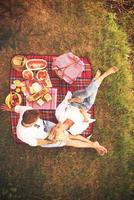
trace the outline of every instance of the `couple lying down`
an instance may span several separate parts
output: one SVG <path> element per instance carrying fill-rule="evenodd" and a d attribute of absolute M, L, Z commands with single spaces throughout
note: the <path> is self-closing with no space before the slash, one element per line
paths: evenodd
<path fill-rule="evenodd" d="M 55 113 L 58 123 L 56 124 L 52 122 L 41 119 L 39 111 L 27 106 L 21 106 L 17 105 L 14 109 L 14 111 L 20 114 L 20 115 L 16 130 L 17 136 L 20 140 L 32 146 L 38 146 L 50 148 L 55 147 L 70 146 L 78 148 L 93 148 L 97 151 L 99 155 L 103 155 L 107 153 L 107 149 L 99 144 L 97 141 L 93 142 L 86 138 L 80 135 L 84 131 L 88 128 L 89 124 L 95 120 L 90 118 L 90 116 L 87 112 L 91 107 L 94 104 L 98 89 L 103 80 L 108 76 L 118 71 L 117 67 L 112 67 L 102 74 L 100 70 L 98 70 L 95 76 L 92 80 L 90 84 L 84 89 L 73 92 L 75 93 L 68 92 L 64 99 L 58 106 Z M 2 106 L 2 109 L 9 111 L 9 110 L 6 106 Z"/>

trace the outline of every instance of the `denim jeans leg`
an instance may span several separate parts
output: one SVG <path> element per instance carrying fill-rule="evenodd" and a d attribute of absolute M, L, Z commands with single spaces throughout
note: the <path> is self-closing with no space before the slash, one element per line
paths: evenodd
<path fill-rule="evenodd" d="M 83 109 L 84 107 L 87 111 L 91 108 L 95 101 L 98 90 L 98 88 L 95 88 L 97 89 L 93 92 L 95 93 L 91 93 L 93 94 L 89 97 L 84 99 L 84 101 L 82 103 Z"/>
<path fill-rule="evenodd" d="M 79 97 L 83 98 L 83 99 L 88 97 L 92 95 L 93 92 L 94 94 L 95 81 L 93 78 L 91 82 L 85 89 L 75 91 L 74 93 L 73 91 L 72 98 Z"/>
<path fill-rule="evenodd" d="M 94 103 L 95 101 L 98 90 L 99 85 L 96 81 L 95 79 L 92 79 L 91 83 L 86 88 L 81 90 L 75 91 L 72 95 L 73 99 L 75 97 L 82 97 L 83 99 L 82 103 L 71 103 L 72 106 L 75 106 L 79 108 L 86 108 L 84 109 L 89 110 Z"/>

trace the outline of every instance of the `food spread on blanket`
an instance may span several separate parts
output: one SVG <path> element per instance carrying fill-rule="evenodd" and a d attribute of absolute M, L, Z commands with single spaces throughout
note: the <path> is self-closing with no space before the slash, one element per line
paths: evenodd
<path fill-rule="evenodd" d="M 25 69 L 25 67 L 27 59 L 25 56 L 21 55 L 17 55 L 13 57 L 11 61 L 11 64 L 14 69 L 18 71 L 21 71 Z"/>
<path fill-rule="evenodd" d="M 14 80 L 12 84 L 11 83 L 10 87 L 13 92 L 21 93 L 20 92 L 24 93 L 26 91 L 26 87 L 25 87 L 24 83 L 19 80 Z"/>
<path fill-rule="evenodd" d="M 33 80 L 34 78 L 34 73 L 30 70 L 24 70 L 22 73 L 22 75 L 24 79 Z"/>
<path fill-rule="evenodd" d="M 15 105 L 20 105 L 22 101 L 22 98 L 20 94 L 14 92 L 10 92 L 12 93 L 8 94 L 5 100 L 5 102 L 9 109 L 10 108 L 17 106 Z"/>
<path fill-rule="evenodd" d="M 27 60 L 26 65 L 27 70 L 24 70 L 22 73 L 22 75 L 25 80 L 29 80 L 29 81 L 33 80 L 42 84 L 47 87 L 52 87 L 52 84 L 48 73 L 46 69 L 45 69 L 47 66 L 47 61 L 42 59 L 29 59 L 31 60 Z"/>
<path fill-rule="evenodd" d="M 47 61 L 42 59 L 31 59 L 26 62 L 26 68 L 29 70 L 33 70 L 31 71 L 37 70 L 41 70 L 45 68 L 46 68 L 47 64 Z"/>
<path fill-rule="evenodd" d="M 37 72 L 36 76 L 37 80 L 41 81 L 42 80 L 46 80 L 48 75 L 48 74 L 46 70 L 41 70 Z"/>
<path fill-rule="evenodd" d="M 45 87 L 44 88 L 37 92 L 27 97 L 27 100 L 30 102 L 37 101 L 38 100 L 46 94 L 48 93 L 48 89 L 49 88 Z"/>
<path fill-rule="evenodd" d="M 21 68 L 22 72 L 22 76 L 24 80 L 24 81 L 17 80 L 13 80 L 13 81 L 10 85 L 11 93 L 6 97 L 5 101 L 6 105 L 10 108 L 21 104 L 22 102 L 23 95 L 27 97 L 25 98 L 30 102 L 37 102 L 38 105 L 41 106 L 46 102 L 48 102 L 52 100 L 52 97 L 50 93 L 49 92 L 49 88 L 52 87 L 52 84 L 48 73 L 46 69 L 45 69 L 47 66 L 47 61 L 42 59 L 32 59 L 26 60 L 25 57 L 23 56 L 17 56 L 13 58 L 11 62 L 13 63 L 13 60 L 16 65 L 19 64 L 19 66 L 23 62 L 23 66 L 24 66 L 24 62 L 23 61 L 25 60 L 25 62 L 26 68 L 22 70 L 22 66 Z M 15 71 L 17 68 L 14 67 Z"/>
<path fill-rule="evenodd" d="M 22 75 L 25 80 L 26 93 L 26 97 L 27 101 L 32 102 L 37 102 L 37 104 L 41 106 L 46 102 L 48 102 L 52 100 L 52 98 L 50 94 L 49 95 L 49 90 L 48 88 L 52 87 L 52 84 L 48 73 L 46 69 L 44 69 L 47 65 L 47 61 L 42 59 L 29 59 L 31 60 L 27 60 L 26 64 L 27 70 L 24 70 L 22 73 Z"/>

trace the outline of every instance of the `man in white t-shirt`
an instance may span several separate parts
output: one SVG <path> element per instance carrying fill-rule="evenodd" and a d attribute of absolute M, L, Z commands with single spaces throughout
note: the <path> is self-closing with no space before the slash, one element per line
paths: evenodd
<path fill-rule="evenodd" d="M 55 147 L 70 146 L 78 148 L 92 148 L 96 150 L 100 155 L 105 155 L 103 154 L 107 153 L 107 149 L 99 144 L 96 140 L 96 142 L 92 142 L 80 135 L 73 135 L 69 134 L 66 130 L 66 138 L 57 140 L 53 139 L 49 139 L 49 133 L 51 129 L 56 128 L 57 131 L 60 127 L 60 132 L 61 130 L 61 126 L 63 126 L 65 130 L 66 128 L 66 124 L 62 123 L 55 124 L 55 123 L 48 121 L 43 120 L 40 118 L 40 114 L 38 110 L 35 110 L 30 107 L 26 106 L 21 106 L 17 105 L 12 111 L 14 111 L 20 114 L 19 120 L 16 129 L 16 133 L 18 138 L 22 141 L 31 146 L 38 146 L 50 148 L 51 147 Z M 8 107 L 4 105 L 0 107 L 2 110 L 11 111 Z"/>
<path fill-rule="evenodd" d="M 37 146 L 44 145 L 44 147 L 48 145 L 50 145 L 50 147 L 54 147 L 55 145 L 59 145 L 61 144 L 52 144 L 53 142 L 49 140 L 45 139 L 48 137 L 48 133 L 47 129 L 46 132 L 44 129 L 47 122 L 47 121 L 40 119 L 40 114 L 38 110 L 34 110 L 32 107 L 26 106 L 19 106 L 19 105 L 14 108 L 14 110 L 15 112 L 20 114 L 19 120 L 16 129 L 16 133 L 18 138 L 22 141 L 30 145 L 31 146 Z M 50 128 L 54 126 L 55 124 L 51 122 L 49 122 L 49 126 Z M 62 146 L 62 144 L 60 145 Z"/>

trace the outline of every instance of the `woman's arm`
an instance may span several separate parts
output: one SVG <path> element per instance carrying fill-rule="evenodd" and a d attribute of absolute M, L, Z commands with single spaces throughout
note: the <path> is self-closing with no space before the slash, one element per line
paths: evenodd
<path fill-rule="evenodd" d="M 50 131 L 48 138 L 50 140 L 54 140 L 56 136 L 57 135 L 65 130 L 68 130 L 74 123 L 72 120 L 68 119 L 63 123 L 60 123 L 60 122 L 53 127 Z"/>
<path fill-rule="evenodd" d="M 13 108 L 9 108 L 6 104 L 2 104 L 0 107 L 0 110 L 5 111 L 12 112 L 10 111 L 15 111 L 15 110 L 14 106 Z"/>

